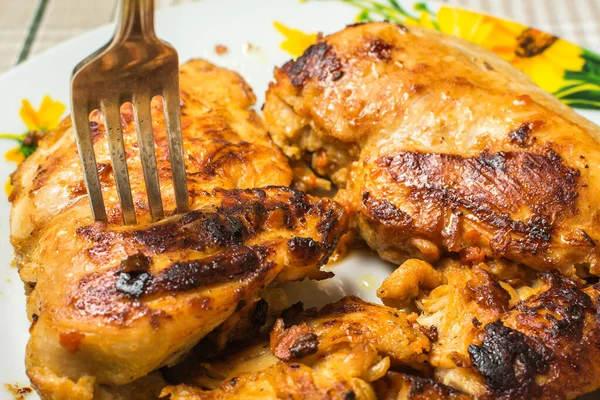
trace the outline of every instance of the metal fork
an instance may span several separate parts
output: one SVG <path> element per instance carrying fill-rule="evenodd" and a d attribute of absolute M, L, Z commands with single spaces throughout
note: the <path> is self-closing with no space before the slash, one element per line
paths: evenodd
<path fill-rule="evenodd" d="M 132 101 L 143 172 L 150 210 L 153 221 L 164 218 L 156 160 L 151 115 L 151 99 L 157 95 L 163 97 L 167 137 L 177 209 L 179 213 L 187 211 L 189 207 L 181 133 L 178 65 L 178 55 L 173 47 L 158 39 L 154 31 L 154 0 L 121 0 L 119 21 L 112 41 L 85 59 L 74 68 L 71 85 L 72 119 L 83 172 L 94 219 L 98 221 L 107 221 L 106 213 L 89 126 L 89 114 L 96 109 L 102 109 L 109 148 L 124 224 L 136 224 L 136 218 L 127 165 L 120 120 L 120 105 Z"/>

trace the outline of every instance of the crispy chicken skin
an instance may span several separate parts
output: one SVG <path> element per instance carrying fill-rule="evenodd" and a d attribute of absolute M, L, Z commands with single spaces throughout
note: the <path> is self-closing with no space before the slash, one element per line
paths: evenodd
<path fill-rule="evenodd" d="M 445 259 L 436 265 L 437 271 L 443 273 L 443 283 L 434 288 L 423 288 L 419 293 L 397 290 L 396 295 L 404 302 L 411 299 L 419 315 L 416 322 L 437 333 L 427 362 L 434 368 L 434 377 L 438 382 L 478 399 L 571 399 L 600 388 L 600 366 L 597 361 L 600 356 L 600 320 L 599 285 L 583 287 L 554 271 L 548 271 L 537 274 L 482 263 L 473 266 L 463 265 L 458 261 Z M 396 281 L 391 277 L 383 283 L 380 292 L 392 293 L 391 287 Z M 400 268 L 415 269 L 414 260 L 408 260 Z M 448 394 L 438 398 L 453 398 Z M 388 386 L 394 387 L 395 378 Z"/>
<path fill-rule="evenodd" d="M 430 343 L 417 324 L 408 320 L 408 315 L 388 307 L 367 303 L 353 297 L 348 297 L 324 307 L 318 312 L 311 310 L 294 314 L 296 306 L 288 310 L 271 331 L 270 343 L 262 343 L 230 355 L 218 361 L 205 363 L 186 383 L 166 388 L 162 394 L 171 394 L 170 400 L 223 399 L 326 399 L 330 400 L 365 399 L 376 399 L 372 383 L 384 376 L 391 366 L 420 365 L 425 358 Z"/>
<path fill-rule="evenodd" d="M 295 61 L 291 61 L 275 71 L 275 81 L 269 86 L 264 111 L 272 138 L 290 158 L 307 161 L 318 174 L 330 177 L 341 190 L 338 195 L 356 215 L 354 223 L 370 246 L 389 262 L 401 263 L 411 256 L 433 262 L 445 252 L 476 252 L 492 258 L 508 258 L 540 270 L 557 269 L 566 274 L 574 274 L 574 264 L 589 267 L 594 275 L 600 275 L 598 242 L 600 238 L 598 205 L 600 201 L 600 129 L 539 88 L 526 76 L 490 52 L 460 39 L 430 30 L 387 23 L 356 24 L 320 40 Z"/>
<path fill-rule="evenodd" d="M 261 289 L 276 281 L 329 277 L 319 269 L 332 253 L 347 224 L 343 207 L 327 199 L 317 199 L 288 188 L 292 175 L 286 159 L 270 141 L 259 117 L 248 108 L 255 102 L 249 86 L 236 74 L 197 59 L 181 67 L 183 141 L 192 212 L 176 216 L 160 101 L 153 104 L 155 140 L 167 219 L 154 224 L 150 220 L 138 156 L 131 108 L 123 108 L 122 121 L 139 224 L 123 227 L 107 151 L 105 131 L 98 114 L 92 115 L 92 127 L 109 223 L 92 222 L 73 136 L 68 121 L 42 139 L 38 150 L 19 167 L 13 178 L 15 189 L 12 199 L 11 232 L 21 276 L 30 288 L 27 309 L 32 321 L 26 359 L 27 373 L 43 399 L 56 399 L 127 398 L 132 391 L 140 394 L 135 381 L 162 366 L 173 364 L 206 335 L 248 304 L 256 303 Z M 235 336 L 230 326 L 223 334 Z"/>

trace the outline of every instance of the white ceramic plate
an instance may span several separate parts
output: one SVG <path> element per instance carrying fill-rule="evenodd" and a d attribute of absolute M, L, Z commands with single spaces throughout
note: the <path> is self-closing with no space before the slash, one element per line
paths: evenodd
<path fill-rule="evenodd" d="M 156 17 L 156 27 L 159 36 L 176 46 L 182 61 L 198 57 L 205 58 L 221 66 L 233 69 L 241 73 L 254 89 L 260 106 L 274 67 L 288 60 L 291 56 L 279 48 L 283 38 L 274 27 L 274 21 L 279 21 L 286 25 L 307 32 L 334 32 L 355 21 L 359 10 L 340 1 L 256 0 L 203 0 L 197 3 L 159 11 Z M 0 78 L 0 109 L 3 113 L 0 123 L 0 132 L 20 133 L 26 130 L 18 114 L 22 99 L 29 99 L 35 107 L 46 94 L 68 105 L 70 75 L 73 68 L 79 61 L 106 42 L 111 36 L 113 28 L 106 26 L 67 42 L 17 67 Z M 6 383 L 28 386 L 24 365 L 24 353 L 27 340 L 29 323 L 26 317 L 24 290 L 16 269 L 11 265 L 13 250 L 9 242 L 9 217 L 10 205 L 5 196 L 0 195 L 0 254 L 4 254 L 0 264 L 0 363 L 0 400 L 14 398 L 4 387 Z M 320 305 L 348 294 L 356 294 L 366 300 L 377 301 L 375 290 L 393 268 L 369 253 L 355 253 L 332 268 L 337 277 L 324 282 L 314 283 L 290 284 L 293 300 L 302 299 L 309 306 Z M 4 183 L 16 165 L 0 158 L 0 183 Z M 216 44 L 226 45 L 230 52 L 219 57 L 214 50 Z M 0 155 L 16 145 L 10 141 L 0 141 Z M 588 111 L 583 115 L 600 124 L 600 112 Z M 412 1 L 399 1 L 408 11 L 413 9 Z M 430 8 L 435 11 L 438 7 L 431 2 Z M 35 394 L 30 394 L 27 399 L 37 398 Z M 253 50 L 247 50 L 250 43 Z"/>

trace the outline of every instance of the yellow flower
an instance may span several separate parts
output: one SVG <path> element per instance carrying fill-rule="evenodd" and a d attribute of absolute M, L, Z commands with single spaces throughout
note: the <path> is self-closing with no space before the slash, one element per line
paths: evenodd
<path fill-rule="evenodd" d="M 29 132 L 34 131 L 45 131 L 53 129 L 59 124 L 62 115 L 66 109 L 65 105 L 58 101 L 52 100 L 47 94 L 43 99 L 37 112 L 28 100 L 23 99 L 20 114 L 22 120 L 25 124 Z M 24 144 L 24 140 L 28 132 L 21 134 L 0 134 L 0 139 L 9 139 L 17 141 L 20 145 L 6 152 L 5 157 L 7 161 L 19 164 L 25 160 L 25 158 L 33 152 L 37 146 L 33 144 Z M 14 189 L 10 177 L 4 187 L 5 192 L 9 197 Z"/>
<path fill-rule="evenodd" d="M 60 119 L 66 108 L 65 105 L 58 101 L 52 100 L 47 94 L 43 99 L 38 111 L 34 110 L 30 102 L 24 98 L 22 101 L 22 106 L 20 110 L 20 114 L 21 118 L 27 127 L 29 131 L 45 131 L 53 129 L 59 124 Z"/>
<path fill-rule="evenodd" d="M 10 177 L 9 177 L 4 186 L 5 193 L 9 198 L 12 193 L 14 189 L 14 186 L 12 185 L 12 181 Z"/>
<path fill-rule="evenodd" d="M 290 28 L 277 21 L 273 23 L 275 27 L 286 39 L 281 43 L 280 47 L 294 57 L 300 56 L 305 50 L 316 42 L 317 38 L 317 34 L 307 34 L 297 29 Z"/>
<path fill-rule="evenodd" d="M 564 78 L 565 70 L 579 71 L 583 68 L 585 61 L 581 56 L 582 52 L 581 48 L 569 42 L 557 38 L 553 43 L 548 46 L 543 52 L 538 55 L 523 57 L 516 56 L 510 60 L 513 65 L 527 74 L 541 87 L 552 93 L 556 92 L 567 84 Z"/>
<path fill-rule="evenodd" d="M 10 162 L 15 162 L 13 163 L 20 164 L 25 158 L 25 156 L 21 150 L 21 146 L 18 146 L 10 150 L 5 153 L 5 159 Z"/>
<path fill-rule="evenodd" d="M 59 123 L 62 115 L 66 109 L 65 105 L 58 101 L 52 100 L 47 94 L 43 99 L 37 112 L 28 100 L 23 99 L 20 114 L 21 118 L 29 131 L 23 134 L 0 134 L 0 139 L 9 139 L 17 141 L 20 145 L 6 152 L 5 157 L 7 161 L 19 164 L 34 151 L 36 146 L 31 144 L 25 145 L 24 140 L 28 132 L 34 131 L 46 131 L 55 128 Z"/>
<path fill-rule="evenodd" d="M 565 86 L 566 82 L 564 78 L 565 70 L 580 71 L 585 63 L 581 48 L 571 43 L 535 29 L 529 28 L 523 25 L 470 11 L 442 6 L 437 14 L 439 27 L 441 32 L 457 36 L 491 50 L 531 77 L 539 86 L 552 93 Z"/>

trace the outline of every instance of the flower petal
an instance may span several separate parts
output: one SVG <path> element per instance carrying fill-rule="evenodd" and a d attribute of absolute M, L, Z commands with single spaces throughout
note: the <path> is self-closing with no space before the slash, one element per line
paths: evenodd
<path fill-rule="evenodd" d="M 59 101 L 52 100 L 47 94 L 43 99 L 38 112 L 39 130 L 47 130 L 54 129 L 59 123 L 62 115 L 66 109 L 65 105 Z"/>
<path fill-rule="evenodd" d="M 38 130 L 39 126 L 40 126 L 38 114 L 33 108 L 31 104 L 27 99 L 22 99 L 22 106 L 20 110 L 20 117 L 27 127 L 29 131 L 33 131 Z"/>
<path fill-rule="evenodd" d="M 559 39 L 547 49 L 544 51 L 544 56 L 562 69 L 574 71 L 581 71 L 586 61 L 581 56 L 583 52 L 581 48 L 576 45 L 565 40 Z"/>
<path fill-rule="evenodd" d="M 551 93 L 554 93 L 565 85 L 564 74 L 564 70 L 546 58 L 542 54 L 531 58 L 520 58 L 515 61 L 514 66 L 524 72 L 531 77 L 538 86 Z"/>
<path fill-rule="evenodd" d="M 4 187 L 5 193 L 9 198 L 14 189 L 14 186 L 12 185 L 12 181 L 10 177 L 9 177 L 6 182 Z"/>
<path fill-rule="evenodd" d="M 19 164 L 25 159 L 24 154 L 20 151 L 21 147 L 17 145 L 17 147 L 10 150 L 5 153 L 5 159 L 10 162 L 15 162 L 13 163 Z"/>
<path fill-rule="evenodd" d="M 295 57 L 302 55 L 305 50 L 316 42 L 317 38 L 317 34 L 307 34 L 297 29 L 290 28 L 279 22 L 275 21 L 274 26 L 286 39 L 281 43 L 280 48 Z"/>

